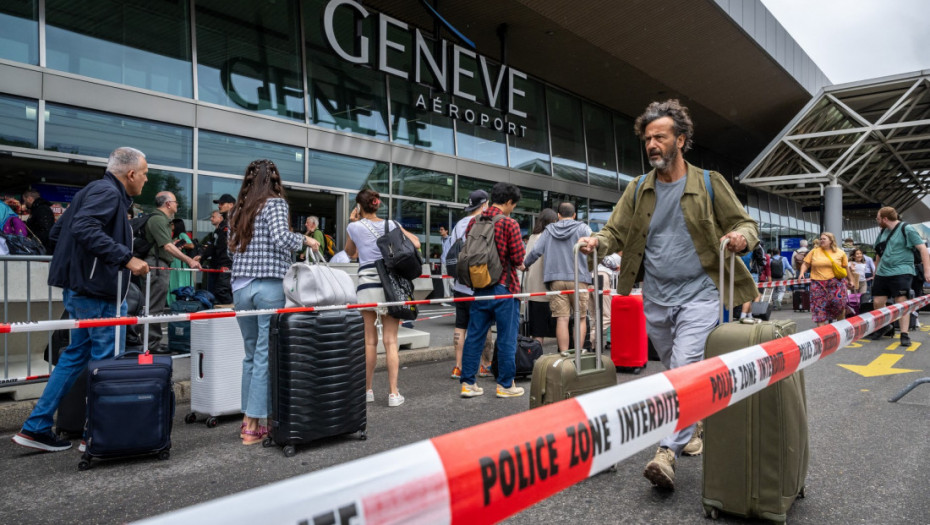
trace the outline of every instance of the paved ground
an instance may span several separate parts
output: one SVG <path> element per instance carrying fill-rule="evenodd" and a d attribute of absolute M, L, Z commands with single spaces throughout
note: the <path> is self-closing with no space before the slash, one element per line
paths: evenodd
<path fill-rule="evenodd" d="M 171 460 L 148 459 L 102 463 L 88 473 L 77 471 L 78 451 L 36 455 L 9 442 L 10 432 L 0 435 L 3 497 L 0 501 L 0 523 L 119 523 L 146 517 L 299 475 L 525 410 L 528 398 L 501 400 L 488 395 L 467 401 L 457 397 L 457 382 L 447 378 L 453 363 L 445 360 L 410 365 L 401 372 L 401 388 L 408 402 L 400 408 L 387 408 L 385 372 L 376 374 L 377 401 L 369 410 L 369 440 L 360 442 L 352 437 L 331 439 L 300 451 L 295 458 L 285 458 L 280 450 L 239 445 L 237 418 L 226 419 L 212 430 L 201 424 L 187 425 L 182 421 L 190 406 L 178 404 Z M 806 371 L 811 441 L 811 457 L 806 499 L 799 500 L 788 513 L 790 522 L 812 524 L 839 523 L 930 524 L 930 472 L 927 468 L 930 455 L 930 385 L 922 385 L 897 404 L 888 403 L 888 398 L 918 377 L 930 375 L 930 337 L 920 331 L 912 338 L 923 345 L 908 351 L 894 347 L 893 339 L 859 344 L 841 350 Z M 678 468 L 678 490 L 669 493 L 650 488 L 641 471 L 655 450 L 648 449 L 622 463 L 618 471 L 601 474 L 532 507 L 507 521 L 514 524 L 589 522 L 594 523 L 705 523 L 700 506 L 701 458 L 682 458 Z M 900 356 L 894 367 L 924 371 L 865 378 L 837 365 L 866 365 L 882 354 Z M 417 327 L 432 332 L 434 347 L 451 343 L 452 316 L 419 322 Z M 775 317 L 793 317 L 802 330 L 811 327 L 809 315 L 777 311 Z M 652 362 L 645 373 L 658 373 L 663 367 Z M 635 380 L 637 376 L 618 374 L 620 382 Z M 720 523 L 737 523 L 741 520 L 721 519 Z M 924 317 L 930 330 L 930 315 Z"/>

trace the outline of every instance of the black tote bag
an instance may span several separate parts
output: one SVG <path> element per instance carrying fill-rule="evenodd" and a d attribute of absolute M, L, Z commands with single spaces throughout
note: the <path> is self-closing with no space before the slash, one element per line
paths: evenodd
<path fill-rule="evenodd" d="M 418 278 L 422 271 L 422 261 L 419 251 L 406 236 L 400 226 L 389 230 L 389 223 L 394 221 L 384 220 L 384 234 L 376 239 L 377 245 L 382 255 L 386 269 L 409 281 Z"/>
<path fill-rule="evenodd" d="M 413 285 L 411 280 L 399 276 L 387 269 L 384 260 L 377 260 L 376 266 L 383 288 L 386 302 L 409 301 L 413 301 Z M 387 307 L 387 314 L 398 319 L 411 321 L 416 319 L 418 315 L 418 307 L 415 305 L 399 305 Z"/>

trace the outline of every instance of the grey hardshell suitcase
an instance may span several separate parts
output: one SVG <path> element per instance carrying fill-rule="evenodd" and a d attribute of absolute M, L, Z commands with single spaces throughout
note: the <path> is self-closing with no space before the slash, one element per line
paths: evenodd
<path fill-rule="evenodd" d="M 780 523 L 785 522 L 787 511 L 797 497 L 803 497 L 809 457 L 807 408 L 803 372 L 799 371 L 755 394 L 707 418 L 705 422 L 704 435 L 702 503 L 705 515 L 717 519 L 719 512 L 748 517 L 761 518 Z M 705 348 L 705 359 L 793 334 L 796 330 L 795 322 L 788 320 L 761 322 L 755 318 L 720 324 L 708 337 Z M 721 288 L 723 281 L 724 243 L 721 248 Z M 733 281 L 731 277 L 730 296 L 732 301 Z"/>
<path fill-rule="evenodd" d="M 598 298 L 595 302 L 595 314 L 596 330 L 595 353 L 582 354 L 579 348 L 555 354 L 545 354 L 537 359 L 532 372 L 530 395 L 530 409 L 609 387 L 617 384 L 616 369 L 611 359 L 602 356 L 602 321 L 599 279 L 595 279 L 595 294 Z M 573 296 L 575 303 L 574 341 L 583 341 L 580 331 L 579 284 L 577 261 L 577 252 L 581 244 L 576 244 L 574 248 L 575 272 L 575 292 Z"/>

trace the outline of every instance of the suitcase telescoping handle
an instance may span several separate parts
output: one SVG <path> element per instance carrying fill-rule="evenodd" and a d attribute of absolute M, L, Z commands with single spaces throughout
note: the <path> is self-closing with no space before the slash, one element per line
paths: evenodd
<path fill-rule="evenodd" d="M 724 273 L 725 263 L 728 252 L 726 248 L 731 239 L 725 238 L 721 241 L 719 257 L 720 261 L 719 268 L 719 290 L 720 294 L 719 319 L 719 323 L 722 324 L 725 322 L 724 313 L 725 306 L 724 297 Z M 729 252 L 730 266 L 729 295 L 729 302 L 731 313 L 733 308 L 735 275 L 735 263 L 736 257 L 734 252 Z"/>
<path fill-rule="evenodd" d="M 583 340 L 581 332 L 580 317 L 580 294 L 579 271 L 578 256 L 580 248 L 587 245 L 583 242 L 577 242 L 573 248 L 574 274 L 574 321 L 575 359 L 576 370 L 579 375 L 582 371 L 581 358 L 583 347 Z M 601 355 L 602 350 L 601 319 L 601 302 L 602 298 L 599 284 L 599 280 L 595 277 L 593 280 L 594 284 L 595 302 L 595 321 L 596 327 L 595 332 L 596 370 L 601 370 L 603 366 Z M 592 253 L 592 257 L 596 257 L 596 251 Z"/>

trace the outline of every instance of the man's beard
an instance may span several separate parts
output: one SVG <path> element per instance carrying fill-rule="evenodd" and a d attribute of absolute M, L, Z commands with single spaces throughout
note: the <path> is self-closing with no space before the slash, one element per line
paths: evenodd
<path fill-rule="evenodd" d="M 651 156 L 649 158 L 649 164 L 660 171 L 664 171 L 669 168 L 676 159 L 678 155 L 678 151 L 677 148 L 673 148 L 663 155 L 661 155 L 661 158 L 657 160 L 653 160 Z"/>

